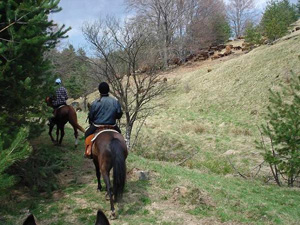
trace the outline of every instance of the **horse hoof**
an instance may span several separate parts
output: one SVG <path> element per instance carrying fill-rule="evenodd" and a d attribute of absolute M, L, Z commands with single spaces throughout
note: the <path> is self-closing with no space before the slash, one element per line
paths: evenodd
<path fill-rule="evenodd" d="M 105 197 L 106 201 L 110 201 L 110 198 L 108 194 L 106 193 Z"/>
<path fill-rule="evenodd" d="M 97 189 L 100 193 L 101 191 L 102 193 L 103 189 L 102 187 L 98 187 Z"/>
<path fill-rule="evenodd" d="M 110 217 L 109 215 L 110 220 L 114 220 L 117 219 L 116 213 L 115 212 L 111 212 Z"/>

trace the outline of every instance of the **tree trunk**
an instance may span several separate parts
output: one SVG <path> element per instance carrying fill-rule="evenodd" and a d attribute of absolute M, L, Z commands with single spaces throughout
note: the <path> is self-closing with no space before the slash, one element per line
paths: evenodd
<path fill-rule="evenodd" d="M 86 113 L 87 109 L 87 95 L 85 93 L 84 98 L 84 110 Z"/>
<path fill-rule="evenodd" d="M 126 128 L 125 139 L 128 151 L 130 150 L 131 144 L 130 142 L 131 138 L 130 140 L 132 129 L 132 125 L 128 124 L 127 124 Z"/>

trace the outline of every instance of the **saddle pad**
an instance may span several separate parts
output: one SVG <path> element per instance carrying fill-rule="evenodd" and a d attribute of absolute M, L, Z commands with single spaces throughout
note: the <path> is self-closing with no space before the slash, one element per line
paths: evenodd
<path fill-rule="evenodd" d="M 107 130 L 103 130 L 95 134 L 95 135 L 91 141 L 94 142 L 98 136 L 99 135 L 104 132 L 112 131 L 113 132 L 119 133 L 119 132 L 113 129 L 105 129 Z"/>

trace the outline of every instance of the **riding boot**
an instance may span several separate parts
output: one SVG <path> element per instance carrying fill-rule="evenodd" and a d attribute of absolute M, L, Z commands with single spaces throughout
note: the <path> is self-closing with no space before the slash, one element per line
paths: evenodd
<path fill-rule="evenodd" d="M 85 139 L 85 157 L 88 158 L 92 159 L 93 158 L 92 155 L 92 140 L 94 136 L 94 134 L 90 135 Z"/>
<path fill-rule="evenodd" d="M 91 151 L 92 151 L 92 146 L 91 145 L 87 145 L 86 147 L 85 154 L 85 158 L 93 159 Z"/>

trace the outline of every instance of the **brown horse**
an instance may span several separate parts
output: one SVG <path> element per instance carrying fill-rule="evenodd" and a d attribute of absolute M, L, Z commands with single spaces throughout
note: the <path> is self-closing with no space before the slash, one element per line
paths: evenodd
<path fill-rule="evenodd" d="M 96 138 L 92 149 L 93 161 L 95 166 L 98 183 L 98 190 L 102 191 L 102 187 L 100 179 L 101 175 L 102 174 L 106 187 L 107 194 L 109 198 L 111 206 L 112 216 L 115 217 L 115 210 L 113 200 L 117 201 L 120 196 L 121 198 L 123 193 L 126 179 L 126 160 L 128 153 L 127 149 L 126 144 L 123 137 L 120 133 L 108 130 L 106 131 L 101 131 L 99 135 Z M 110 171 L 113 167 L 113 187 L 111 186 L 110 179 Z"/>
<path fill-rule="evenodd" d="M 78 129 L 84 133 L 86 131 L 78 124 L 77 120 L 77 116 L 76 112 L 72 106 L 68 105 L 64 105 L 56 110 L 56 116 L 52 119 L 50 120 L 49 127 L 49 134 L 51 138 L 52 141 L 57 143 L 57 144 L 61 145 L 65 133 L 64 131 L 64 127 L 67 122 L 69 122 L 72 126 L 74 130 L 75 142 L 75 146 L 79 145 L 78 144 L 78 133 L 77 129 Z M 52 131 L 55 125 L 57 125 L 56 136 L 56 142 L 54 139 L 52 135 Z M 52 99 L 49 97 L 47 97 L 46 100 L 47 105 L 53 107 L 52 103 Z M 59 132 L 60 134 L 60 139 L 58 142 L 59 136 Z"/>

